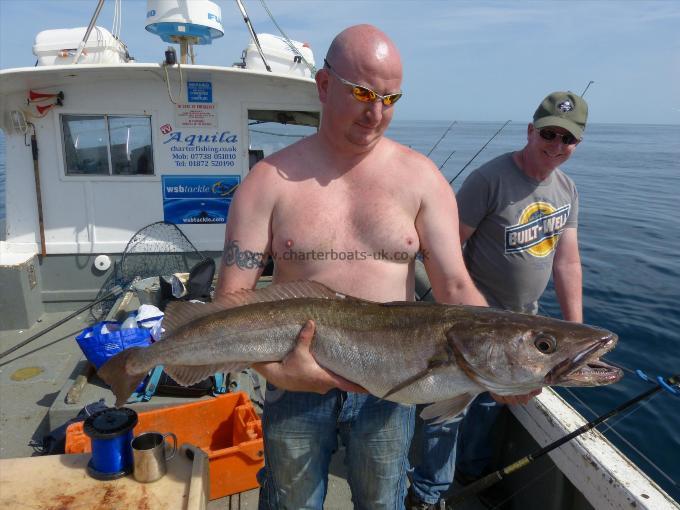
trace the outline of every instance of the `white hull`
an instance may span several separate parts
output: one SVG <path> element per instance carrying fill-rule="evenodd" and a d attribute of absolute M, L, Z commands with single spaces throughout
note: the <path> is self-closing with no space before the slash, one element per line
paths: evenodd
<path fill-rule="evenodd" d="M 580 491 L 594 509 L 598 510 L 613 509 L 646 508 L 653 510 L 667 510 L 680 508 L 677 503 L 600 433 L 596 430 L 592 430 L 572 440 L 549 454 L 552 460 L 564 477 Z M 586 420 L 552 389 L 547 389 L 525 406 L 512 406 L 512 412 L 522 426 L 528 431 L 541 447 L 561 438 L 585 424 Z"/>

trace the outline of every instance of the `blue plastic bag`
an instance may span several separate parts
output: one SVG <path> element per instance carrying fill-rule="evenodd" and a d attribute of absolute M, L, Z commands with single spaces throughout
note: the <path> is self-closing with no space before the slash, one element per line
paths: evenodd
<path fill-rule="evenodd" d="M 120 329 L 121 323 L 112 321 L 104 321 L 96 324 L 83 330 L 76 338 L 77 343 L 88 360 L 94 365 L 97 370 L 111 357 L 131 347 L 148 347 L 151 343 L 151 335 L 149 330 L 145 328 L 138 328 Z M 105 325 L 106 327 L 105 332 L 101 331 Z"/>

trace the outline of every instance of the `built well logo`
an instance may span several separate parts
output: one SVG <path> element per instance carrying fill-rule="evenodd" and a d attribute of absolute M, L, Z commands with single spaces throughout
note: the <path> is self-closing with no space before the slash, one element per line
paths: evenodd
<path fill-rule="evenodd" d="M 505 228 L 505 253 L 527 252 L 536 257 L 545 257 L 553 252 L 557 244 L 559 237 L 568 219 L 571 206 L 570 204 L 557 208 L 546 202 L 534 202 L 526 207 L 521 213 L 517 224 Z"/>

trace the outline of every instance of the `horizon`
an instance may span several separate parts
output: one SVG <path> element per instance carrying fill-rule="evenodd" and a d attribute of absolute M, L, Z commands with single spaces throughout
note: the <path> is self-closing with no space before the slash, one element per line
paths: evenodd
<path fill-rule="evenodd" d="M 393 119 L 392 123 L 397 122 L 434 122 L 449 123 L 454 120 L 459 123 L 502 123 L 508 120 L 510 120 L 510 124 L 520 124 L 525 123 L 527 124 L 531 122 L 531 115 L 526 119 L 520 120 L 507 119 L 485 120 L 457 119 L 408 119 L 404 118 L 398 119 Z M 586 129 L 593 126 L 602 126 L 613 125 L 620 126 L 624 125 L 637 126 L 675 126 L 680 127 L 680 122 L 676 123 L 645 123 L 623 122 L 592 122 L 588 121 Z"/>
<path fill-rule="evenodd" d="M 584 97 L 589 104 L 591 124 L 680 125 L 680 3 L 657 0 L 606 1 L 586 0 L 568 4 L 537 2 L 508 3 L 493 1 L 351 1 L 325 0 L 321 9 L 319 0 L 270 0 L 266 5 L 290 39 L 309 42 L 318 66 L 333 37 L 343 28 L 358 23 L 373 23 L 391 37 L 401 52 L 404 65 L 404 98 L 395 108 L 395 121 L 446 121 L 457 117 L 491 122 L 495 119 L 529 119 L 539 102 L 553 90 L 570 90 L 581 94 L 590 80 L 594 82 Z M 87 25 L 97 4 L 96 0 L 0 0 L 0 69 L 32 66 L 37 61 L 31 49 L 38 31 Z M 221 10 L 225 35 L 208 46 L 196 46 L 197 64 L 231 66 L 251 39 L 234 1 L 216 0 Z M 121 38 L 138 62 L 160 62 L 167 44 L 145 30 L 146 0 L 123 0 Z M 258 1 L 249 1 L 245 5 L 256 32 L 280 34 Z M 111 31 L 115 1 L 106 2 L 96 24 Z"/>

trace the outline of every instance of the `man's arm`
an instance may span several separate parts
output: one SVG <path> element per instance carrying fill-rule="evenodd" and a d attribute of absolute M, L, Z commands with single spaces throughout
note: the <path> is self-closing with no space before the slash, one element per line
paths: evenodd
<path fill-rule="evenodd" d="M 458 229 L 458 213 L 454 192 L 439 171 L 435 167 L 423 169 L 424 176 L 429 182 L 424 191 L 415 224 L 418 233 L 426 271 L 430 280 L 435 300 L 442 303 L 488 306 L 486 301 L 474 284 L 468 273 L 464 263 Z"/>
<path fill-rule="evenodd" d="M 460 243 L 462 247 L 472 235 L 475 232 L 476 228 L 471 227 L 463 223 L 464 222 L 459 222 L 459 231 Z"/>
<path fill-rule="evenodd" d="M 230 207 L 226 228 L 224 250 L 218 274 L 214 300 L 219 301 L 226 294 L 243 289 L 253 289 L 263 270 L 270 248 L 270 225 L 275 203 L 275 196 L 270 182 L 271 166 L 260 163 L 254 167 L 237 189 Z"/>
<path fill-rule="evenodd" d="M 577 228 L 566 228 L 560 236 L 553 263 L 553 279 L 556 293 L 564 320 L 578 322 L 583 322 L 582 297 L 582 270 L 578 245 Z"/>

